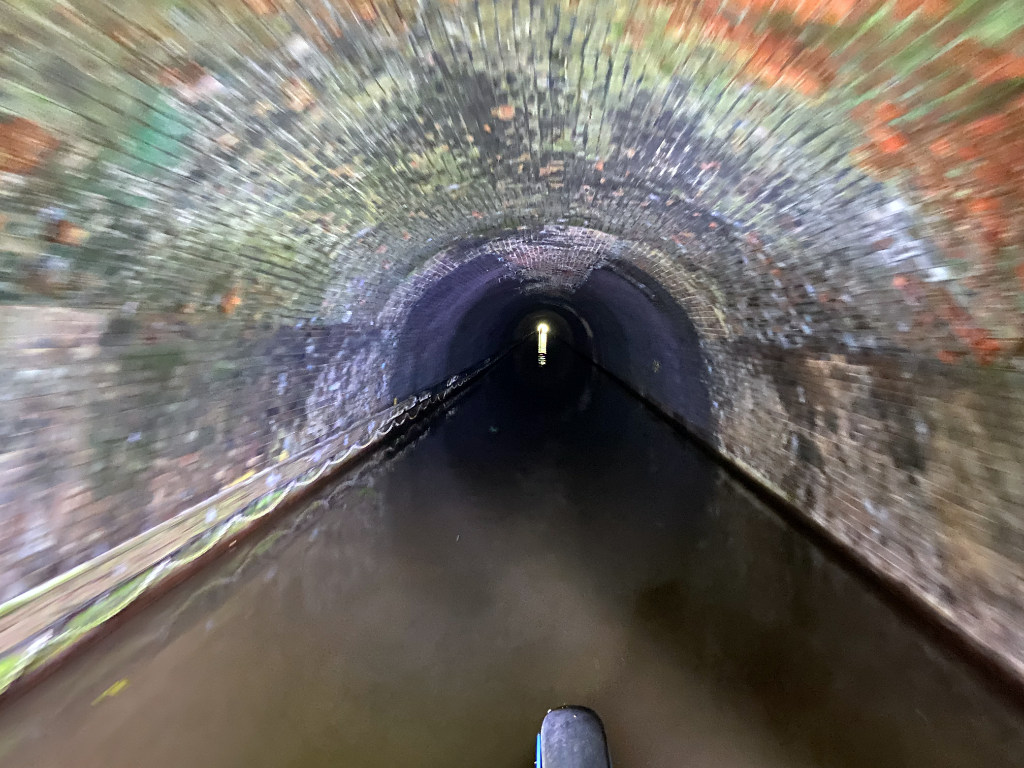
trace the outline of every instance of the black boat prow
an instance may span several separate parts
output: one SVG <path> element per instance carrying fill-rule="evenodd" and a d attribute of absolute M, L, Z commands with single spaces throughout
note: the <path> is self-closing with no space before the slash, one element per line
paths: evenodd
<path fill-rule="evenodd" d="M 537 744 L 537 768 L 612 768 L 602 721 L 594 711 L 584 707 L 566 706 L 549 711 L 543 721 Z"/>

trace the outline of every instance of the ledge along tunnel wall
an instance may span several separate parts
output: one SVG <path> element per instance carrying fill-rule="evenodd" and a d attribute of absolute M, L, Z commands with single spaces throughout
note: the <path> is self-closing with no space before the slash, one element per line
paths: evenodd
<path fill-rule="evenodd" d="M 14 600 L 206 500 L 490 354 L 512 338 L 517 314 L 545 305 L 582 329 L 595 359 L 682 419 L 722 453 L 1024 676 L 1024 302 L 1024 6 L 1015 0 L 464 1 L 460 0 L 6 0 L 0 14 L 0 600 Z"/>

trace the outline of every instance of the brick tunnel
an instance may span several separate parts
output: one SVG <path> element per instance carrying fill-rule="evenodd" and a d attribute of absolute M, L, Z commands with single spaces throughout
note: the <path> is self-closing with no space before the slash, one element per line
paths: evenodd
<path fill-rule="evenodd" d="M 1016 0 L 473 0 L 6 0 L 0 18 L 0 691 L 19 692 L 7 720 L 30 732 L 70 677 L 53 669 L 78 647 L 113 642 L 111 625 L 236 543 L 346 467 L 360 477 L 368 452 L 441 412 L 491 429 L 500 419 L 474 393 L 503 366 L 537 384 L 535 325 L 553 326 L 550 375 L 572 390 L 577 411 L 614 385 L 676 438 L 621 426 L 642 452 L 662 445 L 666 467 L 685 438 L 724 479 L 778 511 L 806 545 L 842 564 L 820 584 L 855 576 L 912 618 L 1001 686 L 1024 689 L 1024 203 L 1024 7 Z M 1024 765 L 1024 715 L 998 715 L 1005 753 L 985 752 L 984 766 Z M 820 742 L 813 765 L 886 764 L 878 753 L 832 753 Z M 890 765 L 948 765 L 919 762 L 889 733 Z M 105 663 L 75 650 L 76 675 Z M 16 764 L 61 765 L 53 754 Z M 112 678 L 103 707 L 121 695 Z M 763 578 L 798 579 L 785 568 Z"/>

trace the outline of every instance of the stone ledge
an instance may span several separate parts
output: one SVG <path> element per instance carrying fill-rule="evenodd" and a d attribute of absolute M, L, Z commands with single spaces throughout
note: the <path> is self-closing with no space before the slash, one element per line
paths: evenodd
<path fill-rule="evenodd" d="M 247 478 L 199 504 L 79 566 L 0 606 L 0 698 L 18 681 L 49 666 L 145 594 L 150 596 L 223 544 L 238 538 L 309 487 L 378 447 L 391 431 L 421 416 L 430 406 L 446 401 L 492 366 L 502 356 L 496 356 L 368 417 L 307 450 Z"/>

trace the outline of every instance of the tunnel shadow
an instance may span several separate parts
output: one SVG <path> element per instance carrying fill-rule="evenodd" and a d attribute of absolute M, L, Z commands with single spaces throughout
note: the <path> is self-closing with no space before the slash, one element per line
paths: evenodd
<path fill-rule="evenodd" d="M 713 437 L 714 423 L 707 379 L 707 367 L 694 323 L 668 290 L 651 275 L 625 261 L 608 261 L 591 270 L 584 280 L 570 289 L 540 280 L 529 281 L 503 257 L 490 252 L 478 253 L 487 241 L 473 241 L 457 247 L 448 257 L 454 260 L 461 254 L 479 253 L 428 286 L 411 307 L 396 340 L 389 382 L 390 397 L 401 399 L 503 351 L 523 338 L 525 318 L 545 313 L 559 324 L 553 336 L 558 342 L 566 344 L 614 374 L 707 438 Z"/>
<path fill-rule="evenodd" d="M 714 429 L 711 400 L 706 379 L 707 365 L 702 354 L 699 337 L 691 319 L 663 285 L 631 264 L 617 262 L 603 268 L 594 270 L 573 297 L 574 304 L 590 323 L 596 340 L 592 359 L 706 438 L 712 437 Z"/>
<path fill-rule="evenodd" d="M 587 553 L 579 565 L 622 597 L 659 573 L 671 573 L 676 539 L 698 537 L 713 523 L 714 513 L 708 502 L 714 493 L 717 470 L 694 445 L 638 405 L 636 399 L 566 344 L 553 339 L 546 366 L 538 366 L 536 344 L 522 343 L 434 430 L 434 434 L 406 456 L 387 487 L 389 509 L 415 510 L 416 520 L 393 521 L 398 536 L 410 532 L 410 543 L 424 536 L 455 541 L 460 532 L 477 524 L 523 526 L 558 551 L 563 543 L 574 559 Z"/>

